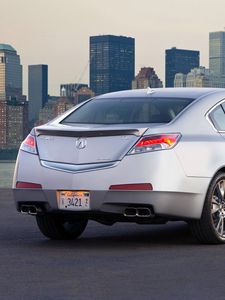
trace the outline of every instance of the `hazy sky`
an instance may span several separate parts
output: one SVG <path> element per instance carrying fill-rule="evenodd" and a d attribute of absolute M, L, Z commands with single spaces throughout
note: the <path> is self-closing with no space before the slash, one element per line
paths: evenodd
<path fill-rule="evenodd" d="M 27 65 L 32 64 L 49 64 L 49 94 L 54 95 L 59 94 L 59 83 L 77 82 L 83 72 L 82 82 L 88 82 L 89 67 L 84 71 L 88 63 L 89 49 L 89 36 L 93 35 L 106 34 L 122 35 L 134 37 L 136 41 L 136 72 L 143 66 L 153 66 L 164 83 L 164 61 L 165 49 L 173 47 L 200 50 L 201 54 L 201 65 L 208 66 L 208 32 L 223 30 L 225 25 L 225 0 L 122 0 L 24 0 L 0 0 L 1 15 L 0 20 L 0 43 L 8 43 L 15 47 L 20 56 L 24 71 L 24 93 L 27 94 Z"/>

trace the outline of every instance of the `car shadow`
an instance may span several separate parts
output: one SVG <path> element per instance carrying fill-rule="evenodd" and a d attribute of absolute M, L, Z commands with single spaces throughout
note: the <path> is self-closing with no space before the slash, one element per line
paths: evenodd
<path fill-rule="evenodd" d="M 201 245 L 199 243 L 192 235 L 187 224 L 183 222 L 178 222 L 174 223 L 170 223 L 165 225 L 143 225 L 117 224 L 111 227 L 105 226 L 100 227 L 100 225 L 92 227 L 90 225 L 86 230 L 81 237 L 75 240 L 64 241 L 44 240 L 41 241 L 42 246 L 52 247 L 61 246 L 76 246 L 76 248 L 85 249 L 122 249 L 142 247 L 181 246 Z"/>

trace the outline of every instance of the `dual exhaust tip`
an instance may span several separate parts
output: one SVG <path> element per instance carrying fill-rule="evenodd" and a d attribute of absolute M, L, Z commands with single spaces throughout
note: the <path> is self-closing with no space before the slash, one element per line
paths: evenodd
<path fill-rule="evenodd" d="M 125 208 L 124 213 L 123 213 L 125 217 L 139 217 L 143 218 L 154 217 L 154 215 L 151 209 L 150 208 L 142 207 L 137 208 L 133 207 L 127 207 L 129 208 Z M 20 210 L 21 213 L 23 214 L 36 215 L 42 212 L 42 210 L 41 208 L 34 205 L 21 205 Z"/>
<path fill-rule="evenodd" d="M 127 217 L 139 217 L 143 218 L 154 217 L 154 215 L 151 209 L 150 208 L 142 207 L 137 208 L 135 207 L 129 207 L 124 210 L 124 216 Z"/>
<path fill-rule="evenodd" d="M 42 212 L 42 209 L 41 208 L 34 205 L 21 205 L 20 210 L 20 211 L 22 214 L 37 215 L 37 214 Z"/>

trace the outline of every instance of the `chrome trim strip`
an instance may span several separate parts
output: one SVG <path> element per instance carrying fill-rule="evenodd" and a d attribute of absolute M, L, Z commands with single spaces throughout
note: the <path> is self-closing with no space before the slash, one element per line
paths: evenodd
<path fill-rule="evenodd" d="M 109 162 L 105 163 L 101 163 L 83 164 L 75 164 L 63 163 L 40 160 L 41 165 L 44 167 L 55 170 L 60 171 L 71 173 L 76 173 L 93 171 L 110 168 L 116 167 L 118 165 L 119 161 Z"/>

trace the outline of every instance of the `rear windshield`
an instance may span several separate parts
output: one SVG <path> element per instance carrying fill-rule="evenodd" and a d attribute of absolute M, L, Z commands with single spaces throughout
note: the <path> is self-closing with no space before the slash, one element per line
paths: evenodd
<path fill-rule="evenodd" d="M 142 123 L 168 123 L 173 119 L 186 107 L 195 99 L 179 98 L 126 98 L 118 99 L 120 98 L 109 99 L 105 98 L 103 99 L 94 99 L 88 102 L 73 112 L 61 122 L 62 124 L 70 123 L 99 124 L 119 124 Z"/>

